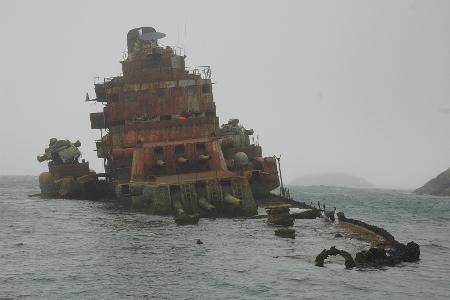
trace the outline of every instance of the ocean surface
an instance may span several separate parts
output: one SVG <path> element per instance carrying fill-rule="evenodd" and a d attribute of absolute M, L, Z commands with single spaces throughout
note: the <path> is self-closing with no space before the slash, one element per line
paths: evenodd
<path fill-rule="evenodd" d="M 403 263 L 399 266 L 380 269 L 344 269 L 342 258 L 331 258 L 323 268 L 314 266 L 314 258 L 323 249 L 335 245 L 353 254 L 367 247 L 367 243 L 353 239 L 333 237 L 339 230 L 334 225 L 321 220 L 295 220 L 296 240 L 282 239 L 274 235 L 274 228 L 268 225 L 264 219 L 201 219 L 198 225 L 176 226 L 170 217 L 153 216 L 120 209 L 109 203 L 68 200 L 43 200 L 27 196 L 39 192 L 37 177 L 0 177 L 0 299 L 413 299 L 450 299 L 450 198 L 418 196 L 406 191 L 382 190 L 364 190 L 324 187 L 291 188 L 291 192 L 298 200 L 315 203 L 320 202 L 344 212 L 347 217 L 356 218 L 385 228 L 401 242 L 415 241 L 421 246 L 421 260 L 416 263 Z M 200 245 L 196 244 L 197 239 L 204 242 Z"/>

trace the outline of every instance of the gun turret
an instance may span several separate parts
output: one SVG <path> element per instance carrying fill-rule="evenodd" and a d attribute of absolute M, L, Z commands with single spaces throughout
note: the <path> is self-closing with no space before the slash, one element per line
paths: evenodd
<path fill-rule="evenodd" d="M 45 149 L 45 153 L 36 157 L 39 162 L 50 160 L 50 164 L 56 165 L 61 164 L 70 163 L 74 163 L 78 162 L 78 158 L 80 157 L 81 153 L 78 148 L 81 146 L 81 142 L 78 140 L 74 143 L 72 143 L 68 140 L 57 140 L 56 138 L 52 138 L 49 143 L 49 147 Z"/>

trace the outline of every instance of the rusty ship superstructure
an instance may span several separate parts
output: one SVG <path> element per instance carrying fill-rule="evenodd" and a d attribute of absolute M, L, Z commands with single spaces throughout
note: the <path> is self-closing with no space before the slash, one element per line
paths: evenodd
<path fill-rule="evenodd" d="M 200 213 L 204 211 L 213 211 L 219 215 L 249 215 L 257 213 L 254 196 L 264 195 L 279 185 L 276 160 L 270 157 L 263 158 L 261 147 L 249 141 L 253 131 L 243 128 L 235 118 L 220 127 L 213 98 L 210 67 L 204 67 L 188 70 L 185 66 L 185 55 L 181 55 L 176 48 L 160 46 L 158 40 L 166 36 L 149 26 L 129 30 L 127 37 L 128 56 L 121 62 L 123 75 L 109 79 L 95 85 L 96 101 L 104 103 L 104 111 L 91 114 L 91 128 L 100 129 L 106 133 L 96 144 L 98 157 L 104 159 L 106 174 L 119 199 L 130 201 L 133 205 L 145 207 L 151 213 L 166 214 L 174 212 Z"/>

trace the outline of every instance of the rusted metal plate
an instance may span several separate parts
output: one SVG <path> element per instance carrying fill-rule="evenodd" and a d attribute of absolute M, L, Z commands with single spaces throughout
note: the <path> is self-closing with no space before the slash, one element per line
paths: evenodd
<path fill-rule="evenodd" d="M 188 96 L 187 91 L 180 89 L 179 91 L 172 89 L 159 91 L 157 90 L 152 91 L 148 90 L 140 93 L 129 92 L 121 94 L 118 101 L 112 102 L 106 107 L 106 113 L 110 122 L 121 120 L 127 120 L 148 119 L 159 116 L 188 113 L 196 114 L 201 113 L 215 113 L 216 108 L 211 95 L 197 95 Z"/>
<path fill-rule="evenodd" d="M 98 102 L 106 102 L 107 95 L 106 92 L 104 84 L 94 84 L 95 88 L 96 98 Z"/>
<path fill-rule="evenodd" d="M 51 166 L 49 167 L 49 171 L 53 176 L 56 179 L 71 176 L 75 178 L 88 174 L 89 174 L 89 163 L 85 162 L 80 162 L 82 163 L 72 164 L 63 164 Z"/>
<path fill-rule="evenodd" d="M 191 120 L 181 121 L 176 121 L 177 126 L 173 126 L 173 124 L 168 124 L 169 121 L 164 125 L 156 123 L 157 124 L 144 124 L 140 123 L 130 124 L 126 126 L 115 126 L 110 128 L 110 132 L 107 138 L 110 138 L 112 147 L 117 147 L 121 148 L 126 147 L 134 147 L 138 141 L 145 143 L 158 143 L 168 141 L 175 143 L 180 140 L 203 138 L 209 137 L 215 132 L 217 125 L 215 120 L 206 121 L 198 120 Z"/>
<path fill-rule="evenodd" d="M 95 113 L 91 113 L 90 116 L 91 125 L 91 129 L 100 129 L 107 128 L 105 120 L 105 116 L 103 112 L 99 112 Z"/>

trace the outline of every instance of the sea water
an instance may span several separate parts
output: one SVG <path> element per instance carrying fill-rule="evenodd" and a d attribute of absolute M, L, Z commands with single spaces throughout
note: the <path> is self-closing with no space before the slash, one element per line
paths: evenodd
<path fill-rule="evenodd" d="M 344 259 L 339 257 L 328 260 L 323 268 L 314 266 L 314 258 L 321 250 L 334 246 L 354 254 L 368 247 L 365 242 L 348 238 L 334 238 L 339 229 L 322 219 L 295 221 L 296 239 L 285 239 L 274 236 L 274 228 L 266 223 L 266 219 L 201 219 L 198 225 L 177 226 L 170 217 L 153 216 L 121 209 L 110 203 L 56 199 L 46 200 L 27 196 L 39 192 L 37 177 L 0 177 L 0 299 L 268 299 L 448 299 L 450 295 L 450 198 L 415 195 L 407 191 L 381 190 L 365 190 L 323 187 L 290 188 L 291 194 L 300 201 L 326 204 L 329 209 L 335 207 L 349 216 L 385 228 L 401 242 L 415 241 L 421 246 L 421 261 L 414 263 L 403 263 L 398 266 L 378 269 L 358 269 L 346 270 L 343 265 Z M 204 244 L 197 244 L 199 238 Z"/>

